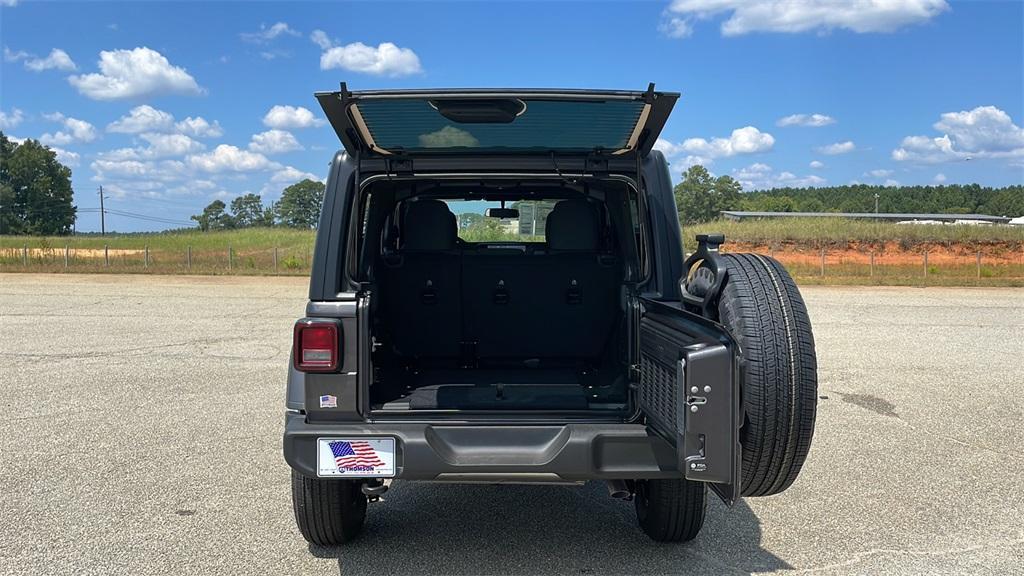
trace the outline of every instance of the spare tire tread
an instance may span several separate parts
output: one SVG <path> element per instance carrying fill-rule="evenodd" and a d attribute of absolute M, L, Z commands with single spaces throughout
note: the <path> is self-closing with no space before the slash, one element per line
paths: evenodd
<path fill-rule="evenodd" d="M 778 261 L 762 255 L 733 253 L 723 255 L 729 271 L 725 287 L 719 300 L 719 319 L 739 342 L 746 362 L 746 380 L 743 391 L 746 417 L 741 440 L 743 448 L 743 477 L 741 493 L 745 496 L 765 496 L 782 492 L 790 486 L 798 475 L 809 451 L 816 417 L 817 371 L 813 337 L 806 307 L 793 280 Z"/>

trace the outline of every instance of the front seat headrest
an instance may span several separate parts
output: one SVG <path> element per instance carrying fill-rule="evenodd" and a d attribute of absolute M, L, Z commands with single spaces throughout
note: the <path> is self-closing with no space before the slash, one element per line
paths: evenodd
<path fill-rule="evenodd" d="M 422 199 L 409 202 L 406 209 L 403 222 L 402 248 L 416 250 L 445 250 L 455 248 L 457 240 L 457 225 L 456 218 L 445 203 L 439 200 L 427 199 Z"/>
<path fill-rule="evenodd" d="M 597 212 L 589 201 L 582 199 L 572 199 L 559 201 L 547 218 L 545 234 L 548 247 L 553 250 L 597 250 L 599 243 L 599 225 Z"/>

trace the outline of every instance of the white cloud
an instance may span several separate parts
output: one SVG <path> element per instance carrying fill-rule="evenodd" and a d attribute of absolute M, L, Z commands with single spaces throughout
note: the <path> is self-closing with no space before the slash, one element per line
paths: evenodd
<path fill-rule="evenodd" d="M 776 122 L 777 126 L 784 127 L 789 126 L 820 127 L 836 123 L 835 118 L 821 114 L 815 113 L 813 114 L 794 114 L 781 118 Z"/>
<path fill-rule="evenodd" d="M 183 134 L 171 134 L 145 133 L 140 135 L 140 138 L 149 143 L 149 147 L 142 151 L 143 156 L 153 158 L 171 156 L 184 156 L 188 154 L 194 154 L 203 151 L 205 146 L 199 142 Z"/>
<path fill-rule="evenodd" d="M 80 163 L 80 154 L 66 149 L 55 146 L 50 146 L 50 148 L 56 155 L 58 161 L 68 167 L 77 167 Z"/>
<path fill-rule="evenodd" d="M 114 162 L 121 162 L 131 160 L 148 160 L 165 157 L 180 156 L 202 152 L 206 148 L 203 144 L 184 135 L 173 134 L 147 133 L 140 135 L 140 139 L 148 143 L 148 146 L 138 146 L 113 149 L 96 154 L 98 159 Z"/>
<path fill-rule="evenodd" d="M 817 151 L 823 154 L 830 155 L 836 155 L 845 154 L 853 151 L 857 148 L 853 141 L 849 141 L 838 142 L 817 148 Z"/>
<path fill-rule="evenodd" d="M 824 163 L 820 161 L 816 160 L 814 160 L 809 163 L 809 166 L 813 169 L 820 169 L 824 167 Z"/>
<path fill-rule="evenodd" d="M 76 65 L 67 53 L 63 50 L 54 47 L 46 58 L 41 58 L 24 51 L 12 51 L 5 46 L 3 52 L 5 61 L 10 62 L 16 62 L 23 61 L 26 69 L 36 72 L 53 69 L 65 71 L 73 71 L 77 69 Z"/>
<path fill-rule="evenodd" d="M 261 23 L 259 32 L 241 33 L 240 37 L 247 42 L 260 43 L 266 43 L 282 35 L 300 36 L 301 33 L 289 27 L 288 23 L 278 22 L 269 27 Z"/>
<path fill-rule="evenodd" d="M 284 105 L 274 105 L 266 114 L 263 119 L 263 123 L 270 128 L 283 129 L 304 128 L 324 125 L 324 120 L 318 118 L 309 110 L 301 106 L 297 107 Z"/>
<path fill-rule="evenodd" d="M 175 129 L 180 133 L 201 138 L 216 138 L 223 135 L 223 130 L 217 121 L 210 123 L 202 117 L 189 117 L 175 124 Z"/>
<path fill-rule="evenodd" d="M 16 128 L 25 118 L 22 110 L 16 108 L 12 108 L 10 113 L 6 113 L 0 110 L 0 129 L 5 130 Z"/>
<path fill-rule="evenodd" d="M 690 19 L 684 17 L 665 15 L 662 20 L 659 26 L 659 31 L 671 38 L 685 38 L 691 36 L 693 32 L 692 23 Z"/>
<path fill-rule="evenodd" d="M 44 144 L 61 146 L 76 142 L 93 142 L 97 137 L 97 132 L 94 126 L 88 122 L 78 119 L 65 116 L 58 112 L 43 115 L 45 119 L 63 124 L 64 129 L 53 134 L 47 132 L 40 137 L 40 142 Z"/>
<path fill-rule="evenodd" d="M 875 169 L 870 171 L 865 175 L 877 178 L 884 178 L 890 176 L 894 171 L 887 169 Z"/>
<path fill-rule="evenodd" d="M 29 58 L 25 60 L 24 65 L 26 69 L 36 72 L 53 69 L 64 71 L 72 71 L 77 70 L 77 66 L 66 52 L 54 47 L 46 58 Z"/>
<path fill-rule="evenodd" d="M 748 154 L 764 152 L 771 150 L 774 144 L 775 140 L 771 134 L 763 132 L 752 126 L 748 126 L 741 128 L 735 129 L 728 138 L 715 137 L 710 140 L 699 138 L 690 138 L 677 145 L 659 137 L 654 146 L 670 158 L 684 154 L 689 154 L 694 162 L 704 164 L 719 157 L 729 157 L 740 154 Z"/>
<path fill-rule="evenodd" d="M 254 134 L 248 147 L 252 151 L 265 154 L 275 154 L 304 149 L 294 136 L 288 131 L 277 129 L 272 129 L 261 133 Z"/>
<path fill-rule="evenodd" d="M 422 69 L 419 58 L 412 49 L 400 47 L 390 42 L 383 42 L 376 47 L 368 46 L 358 41 L 339 47 L 321 30 L 316 30 L 310 36 L 311 40 L 323 50 L 320 61 L 321 70 L 340 69 L 374 75 L 395 77 L 420 73 Z"/>
<path fill-rule="evenodd" d="M 938 173 L 934 176 L 933 181 L 936 183 L 941 184 L 946 182 L 947 181 L 947 177 L 942 173 Z"/>
<path fill-rule="evenodd" d="M 1013 158 L 1024 157 L 1024 129 L 1016 125 L 1008 114 L 995 106 L 981 106 L 969 111 L 951 112 L 943 114 L 933 126 L 936 130 L 944 133 L 942 137 L 910 136 L 903 139 L 901 146 L 892 152 L 893 160 L 929 163 L 935 163 L 976 158 Z"/>
<path fill-rule="evenodd" d="M 171 114 L 154 108 L 148 105 L 140 105 L 130 110 L 128 114 L 109 124 L 106 128 L 107 132 L 133 134 L 147 132 L 152 132 L 170 130 L 175 120 Z"/>
<path fill-rule="evenodd" d="M 109 124 L 106 129 L 108 132 L 129 134 L 150 133 L 177 133 L 195 137 L 220 137 L 224 132 L 217 121 L 211 123 L 201 117 L 189 117 L 177 123 L 171 114 L 147 105 L 140 105 L 130 110 L 128 114 Z"/>
<path fill-rule="evenodd" d="M 900 182 L 896 180 L 892 179 L 887 179 L 883 182 L 883 186 L 890 187 L 896 187 L 900 186 Z"/>
<path fill-rule="evenodd" d="M 419 135 L 418 140 L 421 147 L 428 148 L 461 147 L 479 147 L 479 141 L 470 132 L 448 125 L 436 131 Z"/>
<path fill-rule="evenodd" d="M 679 158 L 685 151 L 682 148 L 682 144 L 675 144 L 664 138 L 658 138 L 654 144 L 653 148 L 662 152 L 670 162 L 673 168 L 680 168 L 684 171 L 694 165 L 701 165 L 706 166 L 710 165 L 714 162 L 712 159 L 695 155 L 686 155 L 685 157 Z"/>
<path fill-rule="evenodd" d="M 323 50 L 325 51 L 329 49 L 333 46 L 333 43 L 326 33 L 322 30 L 317 29 L 312 32 L 310 36 L 311 41 L 317 45 Z"/>
<path fill-rule="evenodd" d="M 0 0 L 0 6 L 10 7 L 14 7 L 18 4 L 18 0 Z"/>
<path fill-rule="evenodd" d="M 787 171 L 776 173 L 771 166 L 763 163 L 756 163 L 747 167 L 732 171 L 732 175 L 746 191 L 768 189 L 782 187 L 793 187 L 798 188 L 816 186 L 820 186 L 828 182 L 823 178 L 816 175 L 799 176 Z"/>
<path fill-rule="evenodd" d="M 211 173 L 234 172 L 245 172 L 278 169 L 281 165 L 271 161 L 263 155 L 259 153 L 243 150 L 231 145 L 221 144 L 211 152 L 203 154 L 189 156 L 186 160 L 190 166 L 198 170 Z"/>
<path fill-rule="evenodd" d="M 721 33 L 725 36 L 736 36 L 754 32 L 771 32 L 796 33 L 812 31 L 825 32 L 837 29 L 844 29 L 859 33 L 892 32 L 909 25 L 924 23 L 949 9 L 946 0 L 768 0 L 757 2 L 746 0 L 673 0 L 666 12 L 666 18 L 682 19 L 687 27 L 697 20 L 705 20 L 724 13 L 729 15 L 721 25 Z"/>
<path fill-rule="evenodd" d="M 186 165 L 182 161 L 176 160 L 144 161 L 139 160 L 98 158 L 89 165 L 95 173 L 94 180 L 99 181 L 141 180 L 146 181 L 170 182 L 179 181 L 187 177 Z"/>
<path fill-rule="evenodd" d="M 11 50 L 6 46 L 4 46 L 3 53 L 5 61 L 10 62 L 16 62 L 30 58 L 33 56 L 24 51 L 20 51 L 20 50 L 16 52 Z"/>
<path fill-rule="evenodd" d="M 171 94 L 197 95 L 203 93 L 203 89 L 198 85 L 193 77 L 183 68 L 171 65 L 167 58 L 158 52 L 146 47 L 138 47 L 131 50 L 101 51 L 98 66 L 101 73 L 94 73 L 70 76 L 68 80 L 82 94 L 95 100 L 107 100 L 150 97 Z"/>
<path fill-rule="evenodd" d="M 270 181 L 274 183 L 294 183 L 305 179 L 309 179 L 318 181 L 322 181 L 320 177 L 311 173 L 302 171 L 291 166 L 287 166 L 275 172 L 271 178 Z"/>

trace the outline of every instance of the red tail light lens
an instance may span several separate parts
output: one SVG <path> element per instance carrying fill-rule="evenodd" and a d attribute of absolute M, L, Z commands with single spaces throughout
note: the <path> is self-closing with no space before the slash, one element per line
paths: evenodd
<path fill-rule="evenodd" d="M 340 345 L 337 324 L 333 322 L 327 322 L 308 320 L 301 320 L 295 325 L 294 334 L 294 363 L 297 370 L 307 372 L 332 372 L 338 370 Z"/>

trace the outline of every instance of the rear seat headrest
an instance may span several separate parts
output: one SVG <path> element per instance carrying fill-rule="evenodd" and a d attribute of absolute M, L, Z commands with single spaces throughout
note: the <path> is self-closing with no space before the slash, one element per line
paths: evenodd
<path fill-rule="evenodd" d="M 559 201 L 547 218 L 545 234 L 548 247 L 554 250 L 597 250 L 599 246 L 599 225 L 597 213 L 591 203 L 583 199 L 572 199 Z"/>
<path fill-rule="evenodd" d="M 423 199 L 408 202 L 403 222 L 402 248 L 417 250 L 445 250 L 455 248 L 457 240 L 457 225 L 456 218 L 445 203 L 439 200 L 427 199 Z"/>

